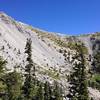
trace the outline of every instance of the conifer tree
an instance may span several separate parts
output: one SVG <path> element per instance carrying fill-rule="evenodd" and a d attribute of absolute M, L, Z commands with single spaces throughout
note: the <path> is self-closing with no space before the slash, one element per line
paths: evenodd
<path fill-rule="evenodd" d="M 33 81 L 33 77 L 35 80 L 35 66 L 33 65 L 32 56 L 32 45 L 31 47 L 32 43 L 31 39 L 27 39 L 26 47 L 25 48 L 25 52 L 27 55 L 27 60 L 26 58 L 27 64 L 25 67 L 25 80 L 23 88 L 23 92 L 24 96 L 26 99 L 27 100 L 31 100 L 32 98 L 32 89 L 33 91 L 32 87 L 34 83 Z"/>
<path fill-rule="evenodd" d="M 6 70 L 6 65 L 7 61 L 2 59 L 2 57 L 0 57 L 0 78 L 3 76 Z"/>
<path fill-rule="evenodd" d="M 80 61 L 79 66 L 81 68 L 80 73 L 81 71 L 80 76 L 80 78 L 79 83 L 80 81 L 79 91 L 79 95 L 78 99 L 81 100 L 85 99 L 83 100 L 89 100 L 88 91 L 87 86 L 86 73 L 85 60 L 84 51 L 83 50 L 84 44 L 78 46 L 79 50 Z"/>
<path fill-rule="evenodd" d="M 6 65 L 7 61 L 2 59 L 2 57 L 0 57 L 0 100 L 4 100 L 6 93 L 6 85 L 4 83 L 4 76 L 6 72 Z"/>
<path fill-rule="evenodd" d="M 94 54 L 93 63 L 92 63 L 94 70 L 94 72 L 96 72 L 100 74 L 100 50 L 99 50 Z"/>
<path fill-rule="evenodd" d="M 71 72 L 70 79 L 70 87 L 68 96 L 70 99 L 71 100 L 78 100 L 74 98 L 77 98 L 77 94 L 79 85 L 80 84 L 79 81 L 79 77 L 78 79 L 79 75 L 80 71 L 79 72 L 80 68 L 77 64 L 76 62 L 75 65 L 73 69 L 74 70 L 72 74 Z"/>
<path fill-rule="evenodd" d="M 49 82 L 46 81 L 44 85 L 44 100 L 50 100 L 50 96 L 49 87 L 49 85 L 50 87 Z"/>
<path fill-rule="evenodd" d="M 12 72 L 7 73 L 4 77 L 4 79 L 6 86 L 7 100 L 17 100 L 19 97 L 21 93 L 22 79 L 21 74 L 17 72 L 15 70 Z"/>
<path fill-rule="evenodd" d="M 54 81 L 54 90 L 53 94 L 54 96 L 54 100 L 63 100 L 61 90 L 59 86 L 58 82 Z"/>
<path fill-rule="evenodd" d="M 70 76 L 70 85 L 68 97 L 71 99 L 69 100 L 89 100 L 87 87 L 86 74 L 85 59 L 83 49 L 84 45 L 82 44 L 76 44 L 76 48 L 77 52 L 75 58 L 76 60 L 77 58 L 78 62 L 76 62 L 74 68 L 73 66 L 73 71 Z"/>
<path fill-rule="evenodd" d="M 54 96 L 53 92 L 53 88 L 55 88 L 49 85 L 49 94 L 50 100 L 54 100 L 54 97 L 53 94 Z"/>
<path fill-rule="evenodd" d="M 40 82 L 37 95 L 37 100 L 44 100 L 44 93 L 43 84 Z"/>

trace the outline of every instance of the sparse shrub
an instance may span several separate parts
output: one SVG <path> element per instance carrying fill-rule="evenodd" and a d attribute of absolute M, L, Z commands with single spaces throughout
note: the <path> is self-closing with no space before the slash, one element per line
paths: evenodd
<path fill-rule="evenodd" d="M 63 53 L 63 50 L 61 49 L 59 49 L 59 53 Z"/>
<path fill-rule="evenodd" d="M 98 89 L 100 92 L 100 74 L 94 74 L 90 80 L 89 79 L 88 84 L 90 87 Z"/>

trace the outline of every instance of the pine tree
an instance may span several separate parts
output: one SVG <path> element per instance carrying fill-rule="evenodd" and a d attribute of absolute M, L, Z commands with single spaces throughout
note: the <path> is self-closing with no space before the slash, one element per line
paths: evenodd
<path fill-rule="evenodd" d="M 27 60 L 26 58 L 27 62 L 27 65 L 25 67 L 25 80 L 23 88 L 23 92 L 24 96 L 27 100 L 31 100 L 32 98 L 32 92 L 33 88 L 32 90 L 33 83 L 34 85 L 33 78 L 35 81 L 35 66 L 33 65 L 32 56 L 32 49 L 31 45 L 32 43 L 31 39 L 27 39 L 26 47 L 25 48 L 25 52 L 27 55 Z"/>
<path fill-rule="evenodd" d="M 79 95 L 78 99 L 81 100 L 89 100 L 88 91 L 87 86 L 86 73 L 85 60 L 85 58 L 83 50 L 84 44 L 80 45 L 79 46 L 79 52 L 80 50 L 79 54 L 80 58 L 80 62 L 79 67 L 81 68 L 80 73 L 81 71 L 80 76 L 80 81 L 79 79 L 80 83 L 79 90 Z"/>
<path fill-rule="evenodd" d="M 4 77 L 4 79 L 6 86 L 7 99 L 8 98 L 7 100 L 17 100 L 19 97 L 21 93 L 22 79 L 21 74 L 15 71 L 7 73 Z"/>
<path fill-rule="evenodd" d="M 82 44 L 76 44 L 77 53 L 75 57 L 77 58 L 74 58 L 78 60 L 78 62 L 76 62 L 74 68 L 73 66 L 73 71 L 70 76 L 70 87 L 68 96 L 70 99 L 71 100 L 89 100 L 87 87 L 86 74 L 85 59 L 83 49 L 84 45 Z"/>
<path fill-rule="evenodd" d="M 53 92 L 53 88 L 55 88 L 49 85 L 49 94 L 50 100 L 54 100 L 54 97 L 53 94 L 54 96 Z"/>
<path fill-rule="evenodd" d="M 50 86 L 49 82 L 46 81 L 44 85 L 44 100 L 50 100 L 50 95 L 49 86 Z"/>
<path fill-rule="evenodd" d="M 80 74 L 80 69 L 79 64 L 78 66 L 76 62 L 75 65 L 73 69 L 74 70 L 72 74 L 71 72 L 70 79 L 70 87 L 68 96 L 70 99 L 71 100 L 77 100 L 74 98 L 77 98 L 77 94 L 79 85 L 80 83 L 79 82 L 79 78 L 78 78 Z"/>
<path fill-rule="evenodd" d="M 94 70 L 94 72 L 96 72 L 100 74 L 100 50 L 99 50 L 94 54 L 93 63 L 92 63 Z"/>
<path fill-rule="evenodd" d="M 54 90 L 53 94 L 54 96 L 54 100 L 63 100 L 61 90 L 59 86 L 58 82 L 54 81 Z"/>
<path fill-rule="evenodd" d="M 2 57 L 0 57 L 0 78 L 3 76 L 6 71 L 6 65 L 7 61 L 2 59 Z"/>
<path fill-rule="evenodd" d="M 38 90 L 37 96 L 37 100 L 44 100 L 44 92 L 43 85 L 40 81 L 40 84 Z"/>
<path fill-rule="evenodd" d="M 6 72 L 6 62 L 7 64 L 6 60 L 3 60 L 1 56 L 0 59 L 0 100 L 4 100 L 5 99 L 6 91 L 6 85 L 4 83 L 4 78 L 3 78 Z"/>

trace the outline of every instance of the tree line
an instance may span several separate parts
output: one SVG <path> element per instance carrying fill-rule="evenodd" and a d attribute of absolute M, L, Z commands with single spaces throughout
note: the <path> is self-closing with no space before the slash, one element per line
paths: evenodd
<path fill-rule="evenodd" d="M 31 39 L 27 39 L 25 50 L 25 52 L 27 55 L 26 62 L 28 63 L 25 65 L 24 74 L 23 74 L 15 69 L 11 72 L 8 72 L 6 68 L 6 65 L 7 61 L 3 60 L 0 56 L 0 100 L 62 100 L 64 99 L 63 92 L 62 88 L 56 80 L 54 82 L 52 85 L 47 81 L 44 83 L 38 80 L 36 76 L 36 71 L 35 65 L 32 59 L 32 43 Z M 75 66 L 73 67 L 73 71 L 70 76 L 69 83 L 70 84 L 69 89 L 69 93 L 64 97 L 70 98 L 67 100 L 90 100 L 88 94 L 87 86 L 86 75 L 86 71 L 84 55 L 82 54 L 84 54 L 82 49 L 83 45 L 80 45 L 76 44 L 78 53 L 76 55 L 75 59 L 77 58 L 79 61 L 79 63 L 75 63 Z"/>

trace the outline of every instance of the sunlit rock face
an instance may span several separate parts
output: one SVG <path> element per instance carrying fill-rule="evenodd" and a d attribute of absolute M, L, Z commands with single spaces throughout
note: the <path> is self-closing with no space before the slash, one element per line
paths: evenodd
<path fill-rule="evenodd" d="M 68 76 L 72 70 L 72 66 L 74 65 L 73 57 L 76 53 L 76 51 L 73 44 L 76 42 L 83 42 L 88 52 L 86 55 L 89 65 L 88 63 L 88 69 L 92 67 L 91 65 L 93 60 L 93 56 L 94 56 L 96 52 L 100 50 L 100 33 L 92 33 L 87 35 L 77 36 L 68 36 L 57 34 L 58 33 L 49 32 L 35 28 L 31 26 L 20 22 L 15 20 L 4 13 L 2 12 L 0 12 L 0 56 L 1 56 L 8 61 L 7 67 L 9 70 L 13 70 L 16 66 L 21 66 L 17 68 L 20 72 L 24 67 L 26 63 L 25 60 L 26 56 L 24 52 L 25 50 L 25 46 L 27 38 L 31 38 L 32 42 L 32 56 L 34 63 L 36 66 L 36 73 L 39 80 L 44 81 L 48 80 L 52 85 L 53 80 L 57 80 L 63 87 L 65 94 L 68 92 Z M 99 95 L 92 95 L 95 99 L 93 100 L 98 100 L 100 99 L 100 92 L 91 88 L 89 88 L 90 94 L 91 96 L 92 92 L 94 94 L 98 93 Z M 90 56 L 92 60 L 88 60 L 89 58 Z"/>

